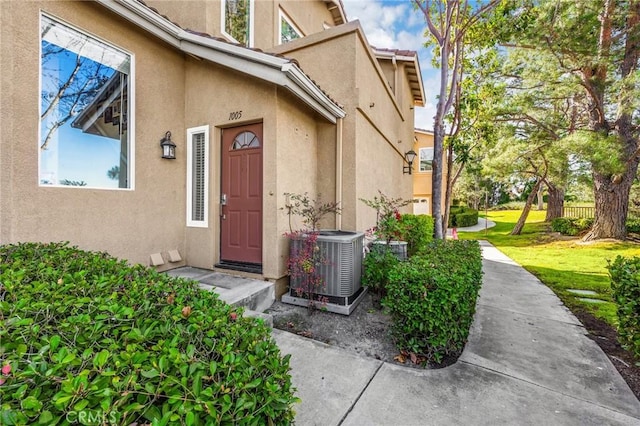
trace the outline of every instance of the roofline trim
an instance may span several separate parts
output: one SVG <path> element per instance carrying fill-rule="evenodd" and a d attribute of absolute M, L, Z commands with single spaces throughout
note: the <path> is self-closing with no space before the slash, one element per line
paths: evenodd
<path fill-rule="evenodd" d="M 434 135 L 434 132 L 431 130 L 418 128 L 414 128 L 414 132 L 419 133 L 425 134 Z"/>
<path fill-rule="evenodd" d="M 377 48 L 372 48 L 374 54 L 377 58 L 381 58 L 393 60 L 393 59 L 406 62 L 412 62 L 416 70 L 416 74 L 418 79 L 418 83 L 421 99 L 417 99 L 415 103 L 419 106 L 424 106 L 425 102 L 425 94 L 423 82 L 420 65 L 417 52 L 414 56 L 397 55 L 397 54 L 391 51 L 385 50 L 381 50 Z"/>
<path fill-rule="evenodd" d="M 294 63 L 290 60 L 278 57 L 200 35 L 187 31 L 135 0 L 95 0 L 100 4 L 183 52 L 204 58 L 210 61 L 275 84 L 284 87 L 333 124 L 340 118 L 346 117 L 346 113 L 333 101 Z M 246 67 L 249 61 L 251 66 Z"/>

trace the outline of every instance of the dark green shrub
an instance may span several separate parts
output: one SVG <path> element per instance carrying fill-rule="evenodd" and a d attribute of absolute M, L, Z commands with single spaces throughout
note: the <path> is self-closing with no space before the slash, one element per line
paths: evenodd
<path fill-rule="evenodd" d="M 632 233 L 640 233 L 640 219 L 629 219 L 631 220 L 627 220 L 626 225 L 627 232 Z"/>
<path fill-rule="evenodd" d="M 552 220 L 551 224 L 551 228 L 554 232 L 558 232 L 564 235 L 577 235 L 577 229 L 573 226 L 573 222 L 571 218 L 566 218 L 560 217 L 562 218 L 556 218 Z"/>
<path fill-rule="evenodd" d="M 593 225 L 594 219 L 592 218 L 580 218 L 576 220 L 575 224 L 579 231 L 579 232 L 583 232 L 589 230 Z"/>
<path fill-rule="evenodd" d="M 636 257 L 630 258 L 626 258 L 618 256 L 613 263 L 609 263 L 608 267 L 611 278 L 611 285 L 613 298 L 617 306 L 617 313 L 619 321 L 618 330 L 618 337 L 622 346 L 633 353 L 636 359 L 640 360 L 640 258 Z"/>
<path fill-rule="evenodd" d="M 0 388 L 0 424 L 67 424 L 83 418 L 101 418 L 97 423 L 127 424 L 289 424 L 293 418 L 291 406 L 295 399 L 289 373 L 289 356 L 282 358 L 265 325 L 256 320 L 242 317 L 241 312 L 219 300 L 216 294 L 199 289 L 197 283 L 169 277 L 142 266 L 131 266 L 104 253 L 85 252 L 61 243 L 44 245 L 31 243 L 0 246 L 0 362 L 4 366 Z"/>
<path fill-rule="evenodd" d="M 460 227 L 466 227 L 470 226 L 477 225 L 478 221 L 478 211 L 464 206 L 451 206 L 450 211 L 448 226 L 449 228 Z"/>
<path fill-rule="evenodd" d="M 412 256 L 424 250 L 433 239 L 434 224 L 432 216 L 424 215 L 403 214 L 401 217 L 400 222 L 402 229 L 401 236 L 401 240 L 408 242 L 407 247 L 408 255 Z"/>
<path fill-rule="evenodd" d="M 478 224 L 478 211 L 469 209 L 462 213 L 456 214 L 456 218 L 455 222 L 457 227 L 466 227 L 473 226 Z"/>
<path fill-rule="evenodd" d="M 375 297 L 379 300 L 386 294 L 386 288 L 388 284 L 388 278 L 390 270 L 398 263 L 400 262 L 396 256 L 388 246 L 373 244 L 370 251 L 365 257 L 363 263 L 363 272 L 361 281 L 363 285 L 367 287 L 374 293 Z"/>
<path fill-rule="evenodd" d="M 553 219 L 551 223 L 551 227 L 554 232 L 558 232 L 564 235 L 575 236 L 590 229 L 593 224 L 593 218 L 566 218 L 562 217 Z"/>
<path fill-rule="evenodd" d="M 452 228 L 458 226 L 456 222 L 456 215 L 465 211 L 465 207 L 463 206 L 458 206 L 454 205 L 450 207 L 449 219 L 448 224 L 448 228 Z"/>
<path fill-rule="evenodd" d="M 476 301 L 482 278 L 482 264 L 480 247 L 478 241 L 463 241 L 459 240 L 445 241 L 435 241 L 422 253 L 411 258 L 406 262 L 400 262 L 390 271 L 386 297 L 383 301 L 383 305 L 388 308 L 392 319 L 392 330 L 398 349 L 423 357 L 428 361 L 438 363 L 447 355 L 456 355 L 461 353 L 467 338 L 475 309 Z"/>

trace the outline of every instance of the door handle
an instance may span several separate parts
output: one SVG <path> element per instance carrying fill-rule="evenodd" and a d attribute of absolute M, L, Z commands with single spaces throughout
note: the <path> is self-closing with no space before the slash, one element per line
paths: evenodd
<path fill-rule="evenodd" d="M 227 195 L 224 193 L 222 193 L 220 199 L 220 217 L 224 220 L 226 219 L 226 215 L 224 213 L 224 206 L 228 205 L 227 204 Z"/>

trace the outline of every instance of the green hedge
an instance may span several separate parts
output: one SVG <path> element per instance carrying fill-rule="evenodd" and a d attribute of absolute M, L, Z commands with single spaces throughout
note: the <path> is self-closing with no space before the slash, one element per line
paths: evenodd
<path fill-rule="evenodd" d="M 412 256 L 424 250 L 433 239 L 434 224 L 432 216 L 425 215 L 403 214 L 401 217 L 400 222 L 402 230 L 401 240 L 406 241 L 407 243 L 407 251 L 409 256 Z"/>
<path fill-rule="evenodd" d="M 457 214 L 455 218 L 456 226 L 459 227 L 466 227 L 473 226 L 478 224 L 478 211 L 474 210 L 472 211 L 467 211 L 463 213 Z"/>
<path fill-rule="evenodd" d="M 640 233 L 640 219 L 634 218 L 635 219 L 631 219 L 627 220 L 626 225 L 627 232 L 632 233 Z"/>
<path fill-rule="evenodd" d="M 362 285 L 369 288 L 379 300 L 386 295 L 386 289 L 388 285 L 388 281 L 389 271 L 393 269 L 400 261 L 392 251 L 385 245 L 372 244 L 370 252 L 365 257 L 363 263 L 363 271 L 361 280 Z"/>
<path fill-rule="evenodd" d="M 195 282 L 170 277 L 143 266 L 129 266 L 105 253 L 85 252 L 62 243 L 41 244 L 0 245 L 0 361 L 2 368 L 0 391 L 0 424 L 66 424 L 77 422 L 81 416 L 115 424 L 287 424 L 293 421 L 292 405 L 295 401 L 289 373 L 289 357 L 281 357 L 266 325 L 257 320 L 242 317 L 242 312 L 220 301 L 215 293 L 200 290 Z"/>
<path fill-rule="evenodd" d="M 449 228 L 460 227 L 464 227 L 473 226 L 478 224 L 478 211 L 464 206 L 452 206 L 450 210 L 448 226 Z"/>
<path fill-rule="evenodd" d="M 558 232 L 564 235 L 575 236 L 580 234 L 588 230 L 592 227 L 593 223 L 593 219 L 587 218 L 566 218 L 562 217 L 553 219 L 551 223 L 551 227 L 554 232 Z"/>
<path fill-rule="evenodd" d="M 383 305 L 388 308 L 392 319 L 392 330 L 398 349 L 423 357 L 426 361 L 440 363 L 445 355 L 456 355 L 461 353 L 467 338 L 475 310 L 476 301 L 482 278 L 482 263 L 480 247 L 478 241 L 463 241 L 459 240 L 443 241 L 435 241 L 421 254 L 410 258 L 408 262 L 400 262 L 390 271 L 386 297 L 383 301 Z"/>
<path fill-rule="evenodd" d="M 625 258 L 618 256 L 608 267 L 610 273 L 613 298 L 617 305 L 617 313 L 619 321 L 618 332 L 619 341 L 624 348 L 632 352 L 637 359 L 640 360 L 640 258 L 636 257 L 630 258 Z"/>

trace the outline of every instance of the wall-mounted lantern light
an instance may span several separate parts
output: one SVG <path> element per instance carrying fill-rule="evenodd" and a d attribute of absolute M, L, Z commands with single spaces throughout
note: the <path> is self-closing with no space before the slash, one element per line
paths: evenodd
<path fill-rule="evenodd" d="M 413 162 L 414 161 L 416 156 L 416 152 L 412 150 L 411 150 L 405 153 L 405 159 L 408 164 L 407 166 L 403 166 L 403 174 L 412 174 Z"/>
<path fill-rule="evenodd" d="M 164 137 L 160 140 L 160 145 L 162 149 L 162 158 L 167 159 L 175 159 L 175 153 L 176 145 L 171 140 L 171 132 L 167 131 Z"/>

